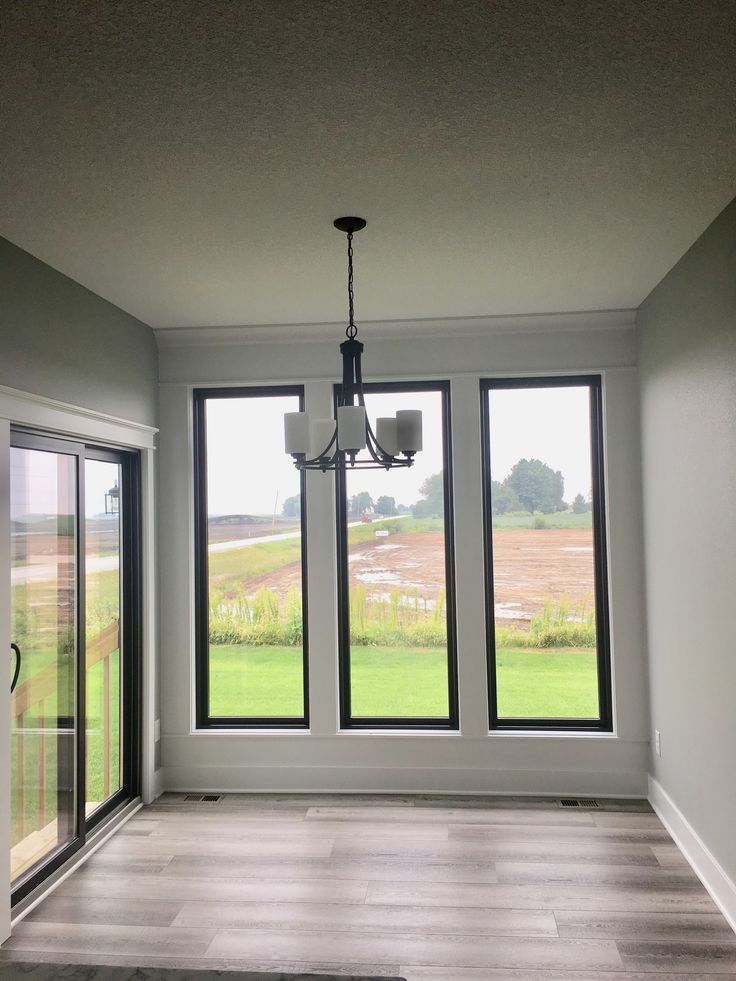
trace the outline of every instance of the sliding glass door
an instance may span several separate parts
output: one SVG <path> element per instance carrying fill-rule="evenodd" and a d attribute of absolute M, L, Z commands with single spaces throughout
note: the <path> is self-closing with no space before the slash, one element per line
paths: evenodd
<path fill-rule="evenodd" d="M 24 896 L 82 845 L 92 827 L 137 793 L 138 724 L 136 691 L 137 631 L 137 458 L 132 454 L 99 449 L 29 433 L 13 432 L 11 450 L 11 541 L 12 683 L 11 868 L 15 902 Z"/>

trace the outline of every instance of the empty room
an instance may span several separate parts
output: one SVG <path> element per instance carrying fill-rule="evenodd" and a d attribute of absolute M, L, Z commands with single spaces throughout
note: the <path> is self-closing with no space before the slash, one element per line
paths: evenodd
<path fill-rule="evenodd" d="M 733 0 L 379 0 L 68 0 L 1 4 L 0 363 L 0 626 L 8 657 L 0 717 L 0 981 L 299 981 L 713 981 L 736 976 L 736 648 L 729 610 L 736 594 L 736 15 Z"/>

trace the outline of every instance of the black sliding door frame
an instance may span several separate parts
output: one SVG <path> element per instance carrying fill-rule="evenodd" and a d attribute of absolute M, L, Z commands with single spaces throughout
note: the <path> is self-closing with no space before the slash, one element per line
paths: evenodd
<path fill-rule="evenodd" d="M 300 519 L 301 559 L 303 686 L 303 716 L 210 716 L 209 641 L 209 591 L 206 403 L 210 399 L 239 399 L 265 397 L 298 396 L 299 411 L 304 411 L 304 385 L 271 386 L 256 386 L 200 388 L 193 391 L 194 437 L 194 513 L 195 535 L 195 638 L 196 728 L 201 729 L 282 729 L 286 728 L 302 730 L 309 728 L 309 682 L 307 574 L 306 481 L 304 471 L 300 475 L 301 513 Z"/>
<path fill-rule="evenodd" d="M 588 731 L 612 732 L 613 727 L 609 594 L 607 563 L 602 379 L 600 375 L 565 375 L 558 376 L 482 379 L 480 383 L 481 411 L 481 440 L 483 487 L 486 627 L 489 706 L 489 724 L 491 730 Z M 597 670 L 599 717 L 588 719 L 499 717 L 497 700 L 492 504 L 491 495 L 491 458 L 493 451 L 489 399 L 489 393 L 494 390 L 556 388 L 587 387 L 589 392 L 591 475 L 596 632 Z"/>
<path fill-rule="evenodd" d="M 366 394 L 438 392 L 442 397 L 444 523 L 445 579 L 447 634 L 447 676 L 449 713 L 447 717 L 398 717 L 352 716 L 351 677 L 347 507 L 346 472 L 338 469 L 336 475 L 337 570 L 340 716 L 340 729 L 458 730 L 459 726 L 456 612 L 455 587 L 454 538 L 450 387 L 450 381 L 364 383 L 363 389 Z M 335 406 L 340 392 L 340 385 L 334 387 Z"/>
<path fill-rule="evenodd" d="M 140 653 L 142 649 L 142 627 L 140 613 L 142 599 L 140 566 L 141 540 L 140 460 L 137 453 L 125 453 L 92 447 L 86 450 L 85 459 L 119 464 L 121 468 L 121 518 L 121 551 L 123 560 L 121 566 L 121 680 L 122 693 L 120 722 L 123 734 L 121 746 L 123 759 L 121 787 L 86 817 L 87 831 L 97 826 L 119 807 L 137 795 L 140 787 L 141 745 Z M 132 698 L 125 695 L 128 691 L 134 694 Z"/>
<path fill-rule="evenodd" d="M 12 889 L 11 904 L 16 905 L 38 887 L 83 847 L 90 832 L 140 794 L 141 750 L 141 652 L 142 648 L 140 555 L 141 551 L 140 490 L 140 463 L 137 451 L 103 447 L 43 433 L 24 427 L 12 426 L 10 434 L 10 446 L 73 456 L 76 460 L 76 478 L 75 577 L 76 581 L 75 716 L 68 720 L 75 736 L 73 781 L 75 789 L 74 836 L 28 870 Z M 123 694 L 120 719 L 123 727 L 122 754 L 122 786 L 87 817 L 86 811 L 86 618 L 85 463 L 87 459 L 115 462 L 121 466 L 121 513 L 124 529 L 121 545 L 121 626 L 123 641 L 121 656 Z"/>

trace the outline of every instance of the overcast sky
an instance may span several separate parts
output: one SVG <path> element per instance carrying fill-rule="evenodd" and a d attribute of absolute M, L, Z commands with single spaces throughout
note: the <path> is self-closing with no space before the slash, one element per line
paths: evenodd
<path fill-rule="evenodd" d="M 207 413 L 209 514 L 243 513 L 267 515 L 281 512 L 284 499 L 299 492 L 299 477 L 291 458 L 283 450 L 283 414 L 298 409 L 296 397 L 277 397 L 265 399 L 209 399 Z M 569 503 L 578 492 L 587 498 L 591 485 L 590 466 L 588 388 L 498 390 L 491 393 L 492 479 L 503 480 L 518 459 L 536 457 L 564 474 L 566 499 Z M 419 489 L 424 480 L 442 468 L 441 396 L 437 392 L 370 394 L 365 399 L 372 423 L 380 415 L 392 415 L 400 408 L 417 408 L 423 411 L 424 446 L 412 468 L 390 471 L 355 471 L 349 474 L 348 495 L 367 489 L 375 501 L 379 495 L 393 496 L 398 504 L 412 505 L 420 496 Z M 328 473 L 319 479 L 331 480 L 335 477 Z"/>
<path fill-rule="evenodd" d="M 209 514 L 243 513 L 263 515 L 280 514 L 285 498 L 299 493 L 299 476 L 290 457 L 283 450 L 283 413 L 298 409 L 297 397 L 276 397 L 265 399 L 209 399 L 207 413 Z M 579 493 L 587 498 L 591 487 L 588 389 L 583 387 L 506 390 L 490 392 L 492 479 L 503 480 L 519 459 L 535 457 L 564 474 L 566 502 Z M 423 411 L 424 446 L 412 468 L 389 471 L 356 471 L 349 474 L 348 491 L 350 495 L 367 489 L 375 501 L 380 494 L 394 497 L 397 504 L 415 504 L 422 481 L 442 468 L 441 398 L 439 392 L 371 394 L 365 398 L 372 422 L 380 415 L 393 415 L 399 408 L 417 408 Z M 56 513 L 58 505 L 57 496 L 58 473 L 55 453 L 14 450 L 11 459 L 13 517 L 29 513 Z M 88 460 L 86 470 L 86 515 L 104 514 L 104 495 L 114 483 L 118 466 Z M 335 479 L 329 473 L 319 479 Z"/>
<path fill-rule="evenodd" d="M 588 498 L 591 487 L 590 431 L 589 418 L 589 391 L 587 387 L 528 389 L 498 389 L 489 393 L 491 429 L 491 461 L 492 479 L 502 481 L 509 473 L 514 464 L 521 458 L 535 458 L 562 472 L 564 480 L 564 498 L 569 504 L 578 493 Z"/>
<path fill-rule="evenodd" d="M 11 518 L 16 519 L 27 515 L 73 513 L 76 507 L 75 501 L 76 459 L 67 455 L 44 451 L 11 448 Z M 88 518 L 105 513 L 105 495 L 118 479 L 119 466 L 115 463 L 87 460 L 85 464 L 85 510 Z"/>

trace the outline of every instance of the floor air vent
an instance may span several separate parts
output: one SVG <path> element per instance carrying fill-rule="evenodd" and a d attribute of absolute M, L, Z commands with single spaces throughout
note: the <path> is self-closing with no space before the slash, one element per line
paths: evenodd
<path fill-rule="evenodd" d="M 187 794 L 184 799 L 185 802 L 198 802 L 217 803 L 221 801 L 223 794 Z"/>
<path fill-rule="evenodd" d="M 569 798 L 565 799 L 560 799 L 560 807 L 567 807 L 598 808 L 599 806 L 597 801 L 592 799 L 574 799 Z"/>

